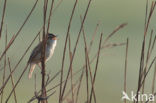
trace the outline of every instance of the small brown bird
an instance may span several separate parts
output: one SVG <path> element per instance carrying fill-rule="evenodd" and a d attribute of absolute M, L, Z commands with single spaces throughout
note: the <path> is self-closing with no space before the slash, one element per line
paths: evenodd
<path fill-rule="evenodd" d="M 32 76 L 32 74 L 34 70 L 36 65 L 37 65 L 41 68 L 39 64 L 41 63 L 41 58 L 42 46 L 42 42 L 40 42 L 33 50 L 29 58 L 28 63 L 29 65 L 30 63 L 29 77 L 28 75 L 29 80 Z M 49 32 L 48 37 L 48 38 L 46 42 L 45 57 L 46 60 L 44 61 L 48 61 L 52 56 L 54 52 L 57 42 L 57 36 L 53 34 L 50 34 Z"/>

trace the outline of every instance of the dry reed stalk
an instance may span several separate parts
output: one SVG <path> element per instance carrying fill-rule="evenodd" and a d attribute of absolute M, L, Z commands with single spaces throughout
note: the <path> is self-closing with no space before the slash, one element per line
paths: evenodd
<path fill-rule="evenodd" d="M 125 45 L 127 43 L 115 43 L 111 44 L 103 45 L 101 48 L 101 50 L 108 48 L 111 48 Z M 98 53 L 96 53 L 90 61 L 89 64 L 90 64 L 94 61 L 97 56 Z M 84 65 L 80 70 L 84 68 L 85 65 Z"/>
<path fill-rule="evenodd" d="M 139 90 L 140 90 L 140 89 L 143 85 L 148 74 L 151 69 L 152 66 L 156 59 L 156 56 L 155 56 L 152 61 L 149 67 L 148 67 L 147 71 L 144 76 L 142 82 L 141 82 Z"/>
<path fill-rule="evenodd" d="M 146 38 L 146 37 L 148 29 L 151 19 L 153 12 L 155 8 L 156 2 L 153 1 L 151 5 L 151 8 L 147 19 L 147 15 L 148 5 L 147 6 L 148 2 L 147 0 L 146 8 L 145 21 L 144 36 L 142 44 L 141 57 L 140 62 L 139 77 L 138 82 L 137 95 L 136 94 L 137 101 L 134 102 L 138 103 L 138 94 L 140 90 L 141 86 L 142 88 L 142 82 L 144 86 L 145 77 L 146 79 L 146 74 L 148 74 L 147 72 L 145 75 L 144 70 L 146 72 L 144 68 L 144 62 L 145 58 L 144 60 L 145 53 L 144 55 L 145 50 Z M 142 94 L 144 91 L 144 87 L 142 90 Z M 151 64 L 153 64 L 152 62 Z"/>
<path fill-rule="evenodd" d="M 126 93 L 127 89 L 127 65 L 128 61 L 127 63 L 128 57 L 128 49 L 129 39 L 127 37 L 126 48 L 125 60 L 125 64 L 124 75 L 124 90 Z M 126 99 L 125 98 L 124 103 L 126 103 Z"/>
<path fill-rule="evenodd" d="M 41 36 L 40 33 L 38 37 L 39 39 L 39 44 L 42 40 L 41 41 Z"/>
<path fill-rule="evenodd" d="M 150 51 L 152 40 L 153 30 L 151 30 L 151 33 L 149 43 L 147 53 L 146 59 L 146 63 L 147 65 L 150 57 Z M 147 67 L 146 65 L 145 67 Z"/>
<path fill-rule="evenodd" d="M 74 58 L 77 47 L 79 40 L 81 32 L 83 28 L 84 23 L 88 12 L 88 10 L 90 6 L 92 0 L 89 0 L 85 13 L 82 21 L 80 29 L 78 35 L 75 46 L 74 47 L 72 58 L 70 64 L 67 74 L 65 81 L 65 82 L 62 93 L 61 97 L 63 98 L 63 97 L 66 87 L 68 80 L 69 75 L 71 70 L 71 68 Z"/>
<path fill-rule="evenodd" d="M 107 46 L 100 49 L 102 49 L 110 47 L 114 47 L 121 46 L 125 45 L 125 43 L 118 43 L 120 44 L 115 43 L 113 44 L 112 44 L 108 46 L 106 45 Z M 72 76 L 74 77 L 75 76 L 82 71 L 83 72 L 83 71 L 85 67 L 85 65 L 83 65 L 80 69 L 75 72 L 74 72 Z M 60 83 L 57 84 L 51 88 L 46 91 L 48 92 L 58 87 L 59 85 L 60 87 Z M 58 74 L 62 71 L 58 71 L 52 79 L 48 81 L 48 85 L 54 78 L 56 78 L 57 75 L 58 77 Z M 95 59 L 97 55 L 95 55 L 94 58 L 92 58 L 91 62 L 88 62 L 88 63 L 92 64 L 90 63 L 94 63 L 93 62 Z M 64 80 L 62 83 L 63 83 L 66 81 Z M 67 78 L 69 79 L 72 77 Z M 84 73 L 82 73 L 80 73 L 82 74 Z M 80 80 L 80 79 L 79 78 L 79 80 Z M 32 98 L 33 98 L 33 97 L 32 96 Z"/>
<path fill-rule="evenodd" d="M 148 4 L 149 0 L 146 0 L 146 7 L 145 16 L 144 29 L 145 31 L 147 22 L 148 8 Z"/>
<path fill-rule="evenodd" d="M 67 98 L 70 94 L 70 93 L 74 92 L 75 87 L 76 89 L 76 84 L 79 82 L 77 81 L 74 85 L 73 83 L 73 88 L 70 89 L 66 94 L 62 100 L 63 101 L 69 98 Z M 73 102 L 71 98 L 71 102 L 74 103 L 74 100 Z"/>
<path fill-rule="evenodd" d="M 154 82 L 155 84 L 156 73 L 156 69 L 153 71 L 155 71 L 154 74 L 152 85 L 152 93 L 155 97 L 156 95 L 156 93 L 154 93 L 154 84 L 155 86 Z M 149 98 L 148 100 L 144 103 L 148 103 L 149 102 Z M 148 76 L 147 75 L 149 71 L 149 69 L 145 76 Z M 150 68 L 151 68 L 152 65 L 150 65 Z M 151 62 L 155 62 L 155 60 L 153 61 Z M 143 81 L 145 80 L 144 78 Z M 156 57 L 154 58 L 156 59 Z M 145 77 L 145 78 L 146 78 L 147 77 Z M 143 84 L 143 83 L 142 82 L 142 84 Z"/>
<path fill-rule="evenodd" d="M 138 99 L 138 94 L 140 86 L 140 85 L 142 78 L 142 74 L 144 62 L 144 52 L 145 38 L 145 31 L 147 27 L 146 28 L 147 23 L 147 19 L 148 5 L 148 0 L 147 0 L 146 5 L 145 19 L 145 23 L 144 27 L 145 25 L 144 30 L 144 37 L 142 45 L 141 55 L 140 62 L 139 75 L 138 83 L 137 96 L 136 95 L 137 99 Z M 138 100 L 135 102 L 137 103 Z"/>
<path fill-rule="evenodd" d="M 6 9 L 7 0 L 4 1 L 3 9 L 1 22 L 0 29 L 0 40 L 1 38 L 3 27 L 4 20 Z"/>
<path fill-rule="evenodd" d="M 83 67 L 81 75 L 79 79 L 79 82 L 76 95 L 76 99 L 75 103 L 77 103 L 78 99 L 78 97 L 80 90 L 81 85 L 84 73 L 85 70 L 84 69 Z"/>
<path fill-rule="evenodd" d="M 64 0 L 60 0 L 54 9 L 55 12 L 56 10 L 59 6 L 60 6 L 63 1 Z"/>
<path fill-rule="evenodd" d="M 59 71 L 50 79 L 49 80 L 46 85 L 47 87 L 48 85 L 48 84 L 54 80 L 59 74 L 60 73 L 62 72 L 60 71 Z M 61 83 L 59 83 L 57 84 L 51 88 L 46 91 L 49 92 L 54 89 L 58 87 L 58 85 L 59 87 Z M 82 69 L 78 70 L 77 72 L 73 73 L 72 77 L 77 75 L 81 70 L 82 72 Z M 41 91 L 41 90 L 36 94 L 38 95 Z M 64 81 L 66 80 L 62 81 L 62 83 L 66 82 Z M 71 79 L 71 77 L 67 78 L 70 79 Z M 31 97 L 34 98 L 36 96 Z"/>
<path fill-rule="evenodd" d="M 58 76 L 61 71 L 58 71 L 52 78 L 47 81 L 46 85 L 47 87 L 49 83 L 50 83 Z"/>
<path fill-rule="evenodd" d="M 14 91 L 14 97 L 15 103 L 17 103 L 17 99 L 15 89 L 14 89 L 13 93 Z M 11 69 L 10 59 L 8 57 L 8 61 L 10 73 L 11 73 L 12 70 Z M 11 77 L 12 87 L 14 87 L 14 82 L 12 74 Z"/>
<path fill-rule="evenodd" d="M 105 45 L 106 42 L 117 32 L 121 29 L 125 27 L 127 24 L 128 23 L 124 23 L 120 25 L 115 28 L 107 37 L 104 41 L 102 46 Z"/>
<path fill-rule="evenodd" d="M 82 80 L 84 72 L 84 68 L 85 68 L 87 64 L 83 64 L 85 65 L 81 68 L 82 70 L 82 71 L 81 75 L 79 79 L 79 83 L 76 95 L 76 99 L 75 103 L 79 102 L 78 101 L 78 97 L 79 93 Z M 92 40 L 90 41 L 89 50 L 88 49 L 85 53 L 88 51 L 87 55 L 88 55 L 91 49 L 93 42 L 95 38 L 95 36 L 97 32 L 98 26 L 99 28 L 99 23 L 97 23 L 97 25 L 92 36 Z M 86 49 L 87 47 L 87 45 L 85 35 L 84 28 L 82 29 L 83 33 L 83 37 L 85 46 Z M 90 71 L 91 80 L 92 82 L 92 74 Z M 80 16 L 81 24 L 82 22 L 82 17 Z M 89 67 L 89 71 L 90 69 L 90 63 L 88 63 Z M 87 63 L 89 61 L 88 57 L 87 59 Z M 95 94 L 94 97 L 94 101 L 96 97 L 95 98 Z M 79 72 L 78 70 L 77 72 Z M 94 93 L 94 91 L 92 92 Z"/>
<path fill-rule="evenodd" d="M 79 84 L 78 85 L 77 93 L 76 93 L 76 100 L 75 103 L 77 103 L 78 100 L 78 96 L 79 96 L 80 88 L 81 87 L 81 82 L 82 82 L 83 76 L 84 75 L 84 69 L 86 66 L 88 69 L 86 62 L 85 65 L 79 78 Z M 84 44 L 86 44 L 85 37 L 84 37 L 85 34 L 84 34 L 84 28 L 82 30 L 83 31 Z M 88 79 L 86 78 L 87 88 L 88 88 Z M 80 19 L 82 24 L 82 17 L 80 16 Z M 85 61 L 86 61 L 86 56 L 85 56 Z M 85 55 L 86 55 L 86 51 L 85 51 Z M 88 94 L 88 90 L 87 90 L 87 94 Z M 86 45 L 85 46 L 84 48 L 86 48 Z M 87 75 L 87 72 L 86 75 Z M 94 38 L 93 38 L 94 39 Z M 85 49 L 86 50 L 86 49 Z M 88 97 L 87 97 L 88 98 Z M 88 99 L 87 100 L 88 100 Z"/>
<path fill-rule="evenodd" d="M 155 62 L 156 59 L 156 55 L 152 61 L 148 69 L 147 69 L 147 72 L 145 74 L 141 83 L 140 83 L 138 91 L 140 91 L 140 90 L 143 85 L 145 81 L 145 80 L 150 70 L 150 71 L 153 64 Z M 138 100 L 137 101 L 133 101 L 138 103 Z M 150 100 L 146 101 L 146 103 Z M 138 95 L 138 94 L 136 96 Z M 138 93 L 138 92 L 137 92 Z M 137 98 L 138 99 L 138 98 Z"/>
<path fill-rule="evenodd" d="M 126 44 L 124 43 L 118 43 L 120 44 L 115 43 L 113 44 L 109 44 L 103 47 L 103 48 L 101 46 L 101 49 L 105 49 L 108 48 L 113 47 L 122 46 Z M 85 65 L 83 65 L 82 68 L 81 68 L 75 72 L 74 72 L 72 76 L 74 77 L 75 76 L 82 71 L 83 73 L 84 71 Z M 47 82 L 46 86 L 51 82 L 58 76 L 61 71 L 59 71 Z M 49 92 L 60 86 L 60 83 L 57 84 L 51 88 L 46 91 Z M 93 62 L 95 59 L 97 55 L 95 55 L 94 58 L 92 58 L 91 62 L 88 62 L 88 63 L 92 64 L 90 63 L 94 63 Z M 34 99 L 33 100 L 35 99 L 33 98 L 37 99 L 36 98 L 34 95 L 30 100 Z M 41 90 L 37 93 L 38 95 L 41 91 Z M 64 81 L 66 80 L 62 81 L 62 83 L 66 82 Z M 67 78 L 70 79 L 71 79 L 71 77 Z M 79 77 L 82 78 L 82 77 L 83 76 Z M 83 74 L 82 72 L 81 74 Z M 80 78 L 79 80 L 81 80 Z M 28 103 L 30 103 L 29 101 Z M 90 68 L 90 70 L 91 70 L 91 69 Z M 80 85 L 81 85 L 81 84 L 80 83 Z M 79 87 L 78 86 L 78 88 L 79 88 Z"/>
<path fill-rule="evenodd" d="M 90 76 L 91 82 L 92 83 L 93 83 L 93 79 L 91 71 L 91 67 L 89 62 L 90 62 L 89 58 L 89 54 L 88 56 L 89 52 L 87 52 L 91 50 L 91 47 L 93 43 L 96 33 L 95 31 L 92 37 L 92 40 L 90 42 L 90 49 L 88 50 L 86 39 L 84 28 L 83 28 L 82 32 L 83 30 L 83 36 L 85 47 L 84 46 L 85 50 L 85 54 L 86 64 L 86 77 L 87 81 L 86 79 L 87 85 L 87 89 L 89 89 L 88 86 L 88 67 L 89 69 Z M 93 86 L 93 92 L 94 100 L 96 103 L 96 98 L 94 88 Z M 89 90 L 87 90 L 87 97 L 88 95 L 87 99 L 87 103 L 89 102 Z M 97 26 L 95 30 L 96 31 L 97 31 L 98 25 Z M 81 17 L 80 16 L 80 18 L 81 18 Z M 87 65 L 88 65 L 88 66 L 87 67 Z"/>
<path fill-rule="evenodd" d="M 86 55 L 87 57 L 87 61 L 89 69 L 90 78 L 91 80 L 90 79 L 92 85 L 93 83 L 93 78 L 91 68 L 90 64 L 89 53 L 87 51 Z M 94 102 L 96 103 L 96 98 L 94 86 L 93 84 L 93 90 Z M 89 100 L 88 101 L 89 103 Z"/>
<path fill-rule="evenodd" d="M 111 44 L 103 45 L 103 47 L 101 47 L 101 51 L 103 49 L 116 47 L 125 45 L 127 43 L 113 43 Z M 85 64 L 84 64 L 80 69 L 75 72 L 74 72 L 72 76 L 75 76 L 82 71 L 83 72 L 84 72 Z M 46 86 L 51 82 L 58 76 L 61 71 L 59 71 L 47 82 Z M 47 92 L 51 91 L 59 86 L 60 86 L 61 83 L 59 83 L 57 84 L 51 88 L 47 90 Z M 92 64 L 95 59 L 97 55 L 97 52 L 96 55 L 93 57 L 89 63 L 90 64 Z M 66 80 L 62 81 L 62 83 L 66 82 L 64 81 Z M 41 90 L 37 93 L 38 94 L 39 94 Z M 36 97 L 34 96 L 33 96 L 32 99 Z M 72 77 L 67 78 L 69 79 Z M 82 78 L 82 77 L 83 76 L 79 77 Z M 83 74 L 82 72 L 81 74 Z M 79 80 L 81 80 L 80 78 Z M 79 87 L 78 86 L 78 88 L 79 88 Z M 29 102 L 28 101 L 28 103 L 29 103 Z"/>
<path fill-rule="evenodd" d="M 72 77 L 73 73 L 73 68 L 71 66 L 71 73 L 70 71 L 71 76 L 70 74 L 71 78 L 71 84 L 72 96 L 72 103 L 74 103 L 74 93 L 73 88 L 74 90 L 73 85 L 73 75 Z M 71 63 L 72 54 L 71 47 L 71 43 L 70 34 L 68 38 L 69 40 L 69 57 Z"/>
<path fill-rule="evenodd" d="M 142 73 L 143 75 L 144 62 L 144 55 L 145 41 L 145 37 L 144 35 L 144 40 L 143 40 L 141 54 L 140 63 L 139 74 L 138 85 L 137 92 L 137 96 L 136 94 L 137 99 L 136 103 L 138 103 L 138 94 L 140 90 L 141 86 L 141 82 L 143 77 Z"/>
<path fill-rule="evenodd" d="M 49 16 L 48 20 L 46 20 L 46 23 L 48 23 L 49 27 L 47 27 L 47 34 L 49 30 L 49 29 L 52 16 L 52 15 L 58 7 L 59 7 L 63 0 L 60 1 L 54 9 L 54 1 L 56 0 L 52 0 L 51 5 Z M 41 41 L 40 35 L 39 37 L 39 41 Z M 43 25 L 41 29 L 42 29 L 44 25 Z"/>
<path fill-rule="evenodd" d="M 122 46 L 127 44 L 124 42 L 122 43 L 110 43 L 101 47 L 101 49 L 110 48 L 118 46 Z"/>
<path fill-rule="evenodd" d="M 18 36 L 21 31 L 26 23 L 30 17 L 36 6 L 38 2 L 38 0 L 36 0 L 36 1 L 28 15 L 24 21 L 22 25 L 19 29 L 15 35 L 14 34 L 12 38 L 9 42 L 9 43 L 5 49 L 2 53 L 2 55 L 0 57 L 0 62 L 1 60 L 7 51 L 14 42 L 15 40 Z"/>
<path fill-rule="evenodd" d="M 38 93 L 36 90 L 35 88 L 35 95 L 36 96 L 34 96 L 27 102 L 29 103 L 38 98 L 40 99 L 42 99 L 38 96 L 41 91 L 40 89 Z M 45 87 L 47 87 L 50 82 L 51 82 L 59 75 L 60 71 L 56 73 L 52 78 L 47 81 Z M 35 87 L 36 89 L 36 84 L 35 82 Z M 48 93 L 50 90 L 47 90 Z M 36 78 L 36 74 L 35 77 Z M 36 79 L 34 80 L 36 81 Z M 59 86 L 59 85 L 58 84 L 58 86 Z"/>
<path fill-rule="evenodd" d="M 1 88 L 1 90 L 5 87 L 9 80 L 12 74 L 16 69 L 17 67 L 20 63 L 26 54 L 27 52 L 30 48 L 33 43 L 37 37 L 39 33 L 38 33 L 34 39 L 29 46 L 25 52 L 22 56 L 18 63 L 16 65 L 14 69 L 12 70 L 4 84 Z M 15 89 L 20 81 L 26 70 L 28 66 L 28 64 L 27 64 L 19 78 L 14 86 L 11 91 L 8 97 L 5 102 L 7 103 Z"/>
<path fill-rule="evenodd" d="M 36 83 L 37 85 L 36 80 L 37 82 L 36 77 L 36 73 L 34 76 L 34 82 L 35 80 L 34 87 L 35 91 L 34 93 L 35 95 L 37 91 L 37 87 Z"/>
<path fill-rule="evenodd" d="M 154 0 L 151 5 L 151 7 L 147 21 L 145 24 L 146 24 L 144 34 L 145 37 L 147 35 L 147 31 L 150 23 L 151 18 L 153 14 L 154 8 L 155 10 L 156 2 Z M 147 16 L 147 13 L 146 14 Z"/>
<path fill-rule="evenodd" d="M 116 30 L 112 30 L 114 31 L 110 34 L 108 36 L 105 40 L 105 42 L 104 42 L 102 47 L 100 48 L 102 49 L 110 47 L 113 47 L 125 45 L 125 43 L 121 43 L 117 44 L 116 43 L 112 44 L 109 44 L 105 46 L 105 43 L 118 31 L 127 25 L 127 23 L 124 23 L 120 25 L 116 28 L 114 29 Z M 80 82 L 78 88 L 78 90 L 76 98 L 76 103 L 77 103 L 79 91 L 82 79 L 84 70 L 82 69 L 84 69 L 86 65 L 84 64 L 82 68 L 76 72 L 80 72 L 81 69 L 82 71 L 82 73 L 80 77 Z M 90 65 L 95 59 L 98 54 L 97 52 L 96 54 L 88 64 Z M 92 35 L 92 39 L 90 43 L 89 48 L 91 48 L 92 44 L 91 42 L 95 39 L 94 38 Z M 91 74 L 93 73 L 90 72 L 90 76 L 93 76 Z M 96 27 L 95 32 L 97 28 L 98 27 Z M 90 51 L 89 49 L 88 54 Z M 96 98 L 95 95 L 94 98 Z M 90 70 L 91 72 L 91 69 L 89 69 Z M 94 95 L 94 90 L 93 93 Z"/>
<path fill-rule="evenodd" d="M 88 54 L 91 50 L 91 48 L 94 41 L 95 37 L 97 33 L 97 32 L 100 22 L 98 22 L 94 31 L 93 35 L 92 36 L 92 40 L 91 38 L 90 44 L 88 50 L 89 51 Z"/>
<path fill-rule="evenodd" d="M 9 103 L 8 102 L 12 94 L 19 83 L 25 72 L 27 70 L 28 64 L 27 64 L 20 76 L 19 78 L 12 89 L 10 93 L 5 102 L 5 103 Z M 10 73 L 11 75 L 13 74 L 11 73 Z"/>
<path fill-rule="evenodd" d="M 31 103 L 33 101 L 37 99 L 38 101 L 38 103 L 39 103 L 44 100 L 48 99 L 50 97 L 57 92 L 55 91 L 53 92 L 49 95 L 44 98 L 43 98 L 39 96 L 35 93 L 35 96 L 28 101 L 27 103 Z"/>
<path fill-rule="evenodd" d="M 69 22 L 67 31 L 66 36 L 64 48 L 63 55 L 61 68 L 61 72 L 60 85 L 59 99 L 59 103 L 61 103 L 63 97 L 62 96 L 62 87 L 63 75 L 64 63 L 66 51 L 67 42 L 69 34 L 72 21 L 75 10 L 78 0 L 75 0 L 75 1 L 72 11 Z"/>
<path fill-rule="evenodd" d="M 86 74 L 86 86 L 87 98 L 86 100 L 87 102 L 88 103 L 89 99 L 89 89 L 88 76 L 88 71 L 87 58 L 87 49 L 85 47 L 85 56 L 86 68 L 86 72 L 85 70 Z"/>
<path fill-rule="evenodd" d="M 41 73 L 42 77 L 41 88 L 41 97 L 39 98 L 46 98 L 47 96 L 45 84 L 45 78 L 46 74 L 45 65 L 45 51 L 46 47 L 47 35 L 47 31 L 45 29 L 46 20 L 47 8 L 48 4 L 48 0 L 44 0 L 43 13 L 43 31 L 42 40 L 43 40 L 42 44 L 41 59 L 41 64 L 42 68 Z M 47 99 L 43 99 L 43 100 L 38 99 L 39 102 L 44 103 L 48 103 Z"/>
<path fill-rule="evenodd" d="M 83 75 L 84 71 L 84 69 L 86 65 L 84 64 L 81 69 L 80 69 L 73 74 L 75 74 L 80 73 L 78 72 L 82 71 L 80 78 L 80 82 L 78 88 L 78 89 L 77 92 L 78 90 L 76 97 L 76 103 L 77 103 L 79 91 L 82 80 Z M 101 50 L 109 47 L 114 47 L 121 46 L 125 45 L 125 43 L 121 43 L 117 44 L 116 43 L 112 44 L 109 44 L 105 46 L 101 47 Z M 93 78 L 92 75 L 90 65 L 90 63 L 91 65 L 96 58 L 98 54 L 97 52 L 95 56 L 94 54 L 94 56 L 91 60 L 91 62 L 88 57 L 88 59 L 89 69 L 91 78 Z M 95 98 L 96 98 L 94 94 L 94 90 L 93 88 L 93 92 L 94 98 Z M 92 79 L 91 81 L 93 81 Z M 89 63 L 89 61 L 90 61 L 90 62 Z M 94 99 L 94 100 L 95 100 L 95 99 Z"/>
<path fill-rule="evenodd" d="M 3 76 L 2 85 L 4 85 L 5 78 L 6 74 L 6 55 L 7 55 L 6 53 L 4 59 L 4 63 Z M 6 30 L 5 41 L 5 49 L 7 45 L 7 28 L 6 26 Z M 1 99 L 1 103 L 3 102 L 3 88 L 2 90 Z"/>
<path fill-rule="evenodd" d="M 150 59 L 150 51 L 152 40 L 153 29 L 152 31 L 151 29 L 151 33 L 148 47 L 147 53 L 146 56 L 147 54 L 146 59 L 145 66 L 143 70 L 143 73 L 145 73 L 141 75 L 145 75 L 147 68 L 148 63 Z M 145 83 L 145 81 L 142 88 L 142 93 L 144 93 Z"/>
<path fill-rule="evenodd" d="M 54 1 L 56 0 L 52 0 L 51 5 L 49 16 L 48 20 L 47 33 L 49 33 L 49 30 L 51 19 L 53 13 Z"/>
<path fill-rule="evenodd" d="M 86 39 L 84 29 L 83 27 L 83 31 L 82 29 L 83 33 L 83 35 L 85 47 L 84 46 L 85 58 L 85 62 L 86 68 L 85 66 L 86 78 L 86 85 L 87 99 L 86 98 L 87 103 L 88 103 L 89 99 L 89 88 L 88 75 L 88 62 L 87 55 L 88 53 Z M 78 96 L 77 94 L 77 99 L 78 101 Z M 82 22 L 82 19 L 80 15 L 81 20 Z M 81 90 L 79 89 L 80 90 L 76 92 L 78 92 Z M 94 38 L 91 39 L 94 40 Z M 76 103 L 78 102 L 76 100 Z M 96 34 L 95 32 L 94 34 Z M 92 46 L 92 43 L 91 44 Z"/>
<path fill-rule="evenodd" d="M 5 87 L 8 82 L 10 78 L 13 73 L 14 71 L 15 73 L 15 69 L 16 70 L 18 66 L 21 62 L 30 48 L 40 33 L 40 30 L 39 32 L 32 41 L 22 56 L 18 62 L 13 69 L 4 83 L 5 84 L 1 86 L 0 91 L 0 95 L 2 93 L 1 90 Z"/>
<path fill-rule="evenodd" d="M 99 60 L 100 53 L 101 49 L 101 45 L 102 41 L 103 33 L 101 33 L 100 39 L 98 52 L 96 64 L 94 73 L 92 86 L 90 96 L 89 103 L 93 102 L 92 101 L 93 87 L 94 89 L 95 80 L 97 72 L 97 71 Z M 95 101 L 95 103 L 96 103 L 96 102 Z"/>

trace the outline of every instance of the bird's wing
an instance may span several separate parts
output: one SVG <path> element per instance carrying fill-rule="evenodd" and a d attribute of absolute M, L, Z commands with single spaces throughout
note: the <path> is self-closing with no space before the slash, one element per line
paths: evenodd
<path fill-rule="evenodd" d="M 28 63 L 29 63 L 34 59 L 35 59 L 36 56 L 39 55 L 40 51 L 41 53 L 42 42 L 40 42 L 33 50 L 29 58 Z"/>

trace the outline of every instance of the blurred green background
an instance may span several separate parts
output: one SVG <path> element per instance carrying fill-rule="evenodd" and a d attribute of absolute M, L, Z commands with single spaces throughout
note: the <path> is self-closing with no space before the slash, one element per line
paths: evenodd
<path fill-rule="evenodd" d="M 141 45 L 143 37 L 144 27 L 146 0 L 92 0 L 91 4 L 84 27 L 86 32 L 87 42 L 89 44 L 92 35 L 95 29 L 97 22 L 101 22 L 91 51 L 90 58 L 97 52 L 100 34 L 103 30 L 104 35 L 103 38 L 104 39 L 119 25 L 123 23 L 129 23 L 126 27 L 115 34 L 109 41 L 109 43 L 118 43 L 125 42 L 128 37 L 129 39 L 128 68 L 127 81 L 127 85 L 128 95 L 132 91 L 136 91 L 138 76 L 139 64 L 141 49 Z M 125 54 L 125 46 L 102 50 L 101 52 L 95 87 L 97 98 L 97 103 L 121 103 L 121 100 L 123 88 L 124 66 Z M 54 54 L 52 58 L 47 63 L 47 72 L 52 76 L 61 69 L 61 63 L 63 53 L 63 49 L 69 20 L 72 8 L 75 0 L 63 0 L 60 6 L 55 11 L 53 14 L 51 23 L 50 28 L 50 32 L 58 35 L 58 43 Z M 14 67 L 21 57 L 28 46 L 31 42 L 42 26 L 43 22 L 43 0 L 39 0 L 38 4 L 30 18 L 10 49 L 7 54 L 10 59 L 12 67 Z M 8 31 L 8 41 L 16 33 L 28 14 L 34 4 L 35 0 L 8 0 L 7 2 L 6 15 L 3 32 L 2 38 L 0 42 L 1 49 L 0 50 L 1 54 L 4 49 L 5 31 L 7 25 Z M 34 94 L 34 79 L 28 80 L 27 76 L 28 74 L 28 69 L 17 88 L 16 88 L 18 103 L 26 103 Z M 74 46 L 80 26 L 80 15 L 84 15 L 88 0 L 79 0 L 73 20 L 70 33 L 71 37 L 72 47 L 72 51 Z M 75 71 L 81 68 L 85 61 L 84 54 L 84 44 L 82 35 L 81 35 L 77 51 L 76 50 L 75 60 L 73 64 L 74 71 Z M 38 42 L 37 39 L 18 68 L 14 75 L 15 82 L 21 73 L 25 66 L 32 49 L 33 49 Z M 86 95 L 84 92 L 86 89 L 85 82 L 83 82 L 79 98 L 79 103 L 83 103 L 81 102 L 84 101 Z M 148 77 L 148 81 L 145 87 L 147 93 L 151 93 L 151 82 L 153 74 L 153 69 Z M 37 89 L 40 89 L 40 84 L 41 79 L 40 72 L 39 68 L 36 68 L 35 72 L 37 75 Z M 57 103 L 59 92 L 57 88 L 56 94 L 49 99 L 50 103 Z M 156 15 L 154 14 L 151 21 L 151 25 L 149 26 L 149 30 L 156 28 L 155 19 Z M 11 83 L 5 88 L 4 101 L 11 89 Z M 67 52 L 66 56 L 65 69 L 65 75 L 69 65 L 69 57 Z M 60 76 L 47 87 L 49 88 L 53 87 L 55 84 L 59 83 Z M 4 0 L 0 0 L 0 15 L 2 15 L 2 11 L 3 5 Z M 14 103 L 13 95 L 8 103 Z M 95 62 L 90 66 L 94 70 L 95 66 Z M 54 8 L 55 7 L 59 0 L 55 0 Z M 2 79 L 2 70 L 0 73 Z M 78 74 L 77 78 L 81 74 Z M 149 4 L 150 5 L 152 0 L 151 0 Z M 68 89 L 70 86 L 68 84 Z M 155 55 L 155 52 L 152 53 Z M 0 64 L 3 65 L 3 63 Z"/>

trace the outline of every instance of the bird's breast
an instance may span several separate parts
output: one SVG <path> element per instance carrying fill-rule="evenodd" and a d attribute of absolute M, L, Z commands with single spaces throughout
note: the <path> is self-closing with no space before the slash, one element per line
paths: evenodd
<path fill-rule="evenodd" d="M 56 40 L 50 43 L 52 44 L 48 45 L 47 44 L 46 55 L 46 60 L 49 60 L 52 56 L 54 52 L 56 45 L 57 41 L 56 43 Z"/>

